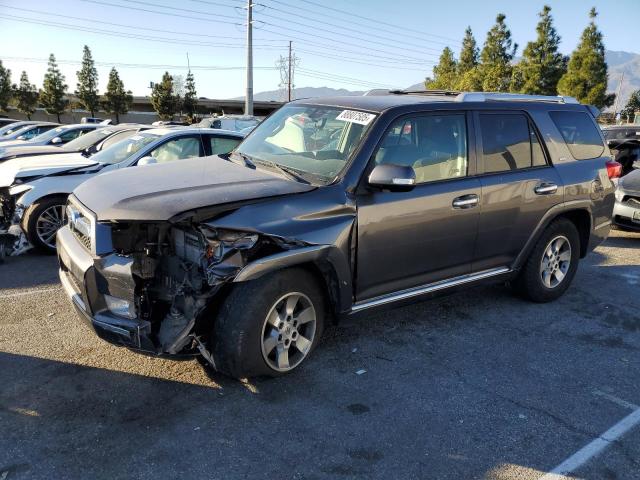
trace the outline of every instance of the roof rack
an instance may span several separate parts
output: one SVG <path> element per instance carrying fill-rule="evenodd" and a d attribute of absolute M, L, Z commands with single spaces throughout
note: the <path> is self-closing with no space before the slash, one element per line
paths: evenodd
<path fill-rule="evenodd" d="M 578 100 L 573 97 L 567 96 L 528 95 L 524 94 L 489 92 L 463 92 L 458 94 L 455 100 L 457 102 L 477 102 L 500 101 L 541 102 L 565 104 L 579 104 Z"/>

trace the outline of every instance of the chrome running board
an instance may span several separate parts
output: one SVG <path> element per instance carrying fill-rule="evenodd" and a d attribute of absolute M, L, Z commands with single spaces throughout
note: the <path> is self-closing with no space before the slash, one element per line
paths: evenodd
<path fill-rule="evenodd" d="M 371 308 L 392 303 L 403 300 L 461 285 L 504 274 L 511 272 L 510 268 L 502 267 L 461 276 L 433 283 L 383 295 L 368 300 L 355 303 L 351 310 L 352 313 Z"/>

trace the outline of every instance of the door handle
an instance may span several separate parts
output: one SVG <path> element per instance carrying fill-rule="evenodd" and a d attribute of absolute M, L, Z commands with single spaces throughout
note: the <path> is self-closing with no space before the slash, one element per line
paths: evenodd
<path fill-rule="evenodd" d="M 479 197 L 475 194 L 468 194 L 455 198 L 452 203 L 453 208 L 460 209 L 466 209 L 474 207 L 479 204 Z"/>
<path fill-rule="evenodd" d="M 535 194 L 540 195 L 547 195 L 551 194 L 556 193 L 558 189 L 558 185 L 553 183 L 543 183 L 538 185 L 534 188 L 534 190 Z"/>

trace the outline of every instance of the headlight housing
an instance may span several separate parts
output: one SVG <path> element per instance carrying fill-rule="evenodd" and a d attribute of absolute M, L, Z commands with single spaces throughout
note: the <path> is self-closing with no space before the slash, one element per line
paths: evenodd
<path fill-rule="evenodd" d="M 625 193 L 623 189 L 619 186 L 618 186 L 615 191 L 615 195 L 616 201 L 621 202 L 625 195 Z"/>

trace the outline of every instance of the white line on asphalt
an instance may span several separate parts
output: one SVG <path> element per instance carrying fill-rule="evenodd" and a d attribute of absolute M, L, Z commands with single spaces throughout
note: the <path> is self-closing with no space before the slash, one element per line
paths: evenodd
<path fill-rule="evenodd" d="M 59 290 L 62 286 L 58 286 L 54 287 L 38 289 L 35 289 L 18 292 L 5 294 L 0 294 L 0 300 L 5 299 L 18 297 L 36 294 L 40 294 Z"/>
<path fill-rule="evenodd" d="M 634 412 L 625 417 L 597 438 L 578 451 L 548 473 L 542 476 L 539 480 L 567 480 L 566 475 L 574 471 L 581 466 L 600 453 L 625 434 L 640 423 L 640 409 L 636 409 Z"/>
<path fill-rule="evenodd" d="M 640 406 L 627 401 L 617 397 L 605 392 L 599 390 L 595 390 L 592 394 L 605 398 L 618 405 L 632 410 L 640 409 Z"/>

